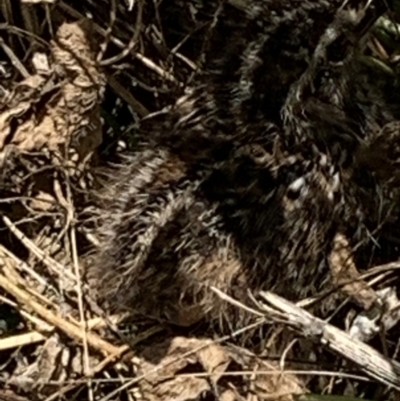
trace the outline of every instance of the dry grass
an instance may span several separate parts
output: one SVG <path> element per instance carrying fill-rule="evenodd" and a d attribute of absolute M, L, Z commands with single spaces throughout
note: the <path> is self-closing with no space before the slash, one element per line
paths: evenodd
<path fill-rule="evenodd" d="M 0 400 L 56 400 L 60 399 L 105 400 L 264 400 L 325 399 L 318 396 L 298 398 L 312 390 L 321 394 L 346 394 L 345 401 L 368 396 L 377 399 L 398 399 L 398 394 L 390 393 L 384 381 L 323 350 L 325 345 L 303 340 L 283 328 L 285 314 L 279 315 L 258 305 L 254 306 L 256 324 L 229 337 L 214 339 L 192 333 L 185 335 L 143 319 L 126 320 L 126 316 L 108 316 L 95 304 L 93 291 L 85 278 L 86 255 L 96 244 L 93 192 L 98 186 L 97 170 L 117 158 L 121 149 L 134 148 L 139 124 L 189 90 L 194 75 L 201 73 L 207 41 L 211 34 L 220 8 L 217 3 L 176 1 L 152 2 L 142 0 L 22 1 L 2 0 L 0 4 L 0 83 L 0 383 Z M 397 56 L 394 28 L 385 19 L 375 28 L 376 34 L 369 43 L 377 68 L 391 69 L 385 62 Z M 390 283 L 398 274 L 399 264 L 393 264 L 369 270 L 364 279 Z M 396 335 L 384 333 L 374 346 L 388 358 L 396 359 L 398 347 Z M 246 348 L 236 339 L 258 326 L 260 335 Z M 240 10 L 244 1 L 232 1 L 233 6 Z"/>

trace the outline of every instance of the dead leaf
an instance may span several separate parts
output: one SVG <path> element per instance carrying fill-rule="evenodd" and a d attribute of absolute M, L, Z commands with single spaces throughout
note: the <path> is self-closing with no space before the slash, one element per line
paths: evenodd
<path fill-rule="evenodd" d="M 192 400 L 199 396 L 204 392 L 212 390 L 210 384 L 210 379 L 216 384 L 227 367 L 231 359 L 223 347 L 208 340 L 194 339 L 189 339 L 182 337 L 177 337 L 173 339 L 147 349 L 142 353 L 143 361 L 141 367 L 141 374 L 147 375 L 141 383 L 141 390 L 146 399 L 150 401 L 172 400 L 179 401 Z M 210 378 L 203 375 L 196 376 L 196 374 L 182 376 L 178 374 L 186 369 L 192 371 L 194 370 L 200 373 L 210 373 Z M 153 369 L 158 369 L 155 373 Z"/>
<path fill-rule="evenodd" d="M 343 286 L 341 290 L 350 296 L 362 306 L 365 310 L 369 310 L 376 302 L 378 298 L 374 290 L 363 280 L 359 279 L 360 275 L 355 265 L 352 255 L 351 248 L 346 237 L 341 234 L 336 234 L 334 241 L 334 246 L 329 256 L 329 262 L 332 276 L 333 284 L 339 286 Z"/>
<path fill-rule="evenodd" d="M 28 392 L 38 390 L 45 391 L 45 383 L 51 380 L 57 380 L 62 373 L 63 368 L 60 362 L 65 346 L 61 343 L 59 334 L 55 333 L 50 337 L 49 337 L 38 351 L 39 355 L 33 363 L 27 366 L 18 368 L 15 370 L 14 375 L 10 380 L 10 382 L 20 386 L 23 390 Z M 48 391 L 52 391 L 51 386 Z"/>
<path fill-rule="evenodd" d="M 0 150 L 4 149 L 5 142 L 10 146 L 15 146 L 21 152 L 37 152 L 46 149 L 63 156 L 63 150 L 71 144 L 76 148 L 81 160 L 85 158 L 98 147 L 102 140 L 99 108 L 105 85 L 105 78 L 96 65 L 92 41 L 88 31 L 90 23 L 83 21 L 78 23 L 65 23 L 61 25 L 51 46 L 51 59 L 41 53 L 34 53 L 33 62 L 38 74 L 30 76 L 15 86 L 0 106 Z M 37 111 L 36 106 L 42 99 L 46 95 L 46 101 L 41 103 Z M 49 66 L 49 59 L 53 61 Z"/>
<path fill-rule="evenodd" d="M 52 208 L 56 203 L 54 197 L 47 193 L 40 191 L 36 197 L 30 202 L 30 206 L 33 210 L 42 211 L 48 211 L 52 209 Z"/>

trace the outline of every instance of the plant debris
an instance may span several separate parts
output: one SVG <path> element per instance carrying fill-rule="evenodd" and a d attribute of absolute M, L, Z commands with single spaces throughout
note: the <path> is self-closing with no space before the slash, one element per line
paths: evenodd
<path fill-rule="evenodd" d="M 345 236 L 338 237 L 336 244 L 345 246 L 331 255 L 335 284 L 344 286 L 344 292 L 363 306 L 383 305 L 385 314 L 380 322 L 345 300 L 324 322 L 303 309 L 320 305 L 327 294 L 318 294 L 294 304 L 268 293 L 261 303 L 254 293 L 246 305 L 217 289 L 211 295 L 218 316 L 222 304 L 251 316 L 251 320 L 236 319 L 225 336 L 203 324 L 197 307 L 169 317 L 182 327 L 161 323 L 150 316 L 104 310 L 97 303 L 97 293 L 90 275 L 93 253 L 101 244 L 96 227 L 103 211 L 98 208 L 99 190 L 107 187 L 110 165 L 119 164 L 136 148 L 148 124 L 163 126 L 163 121 L 174 105 L 182 115 L 190 110 L 196 79 L 209 68 L 210 59 L 216 58 L 227 33 L 218 23 L 224 7 L 227 26 L 241 26 L 247 0 L 221 2 L 197 0 L 137 1 L 3 0 L 0 4 L 0 388 L 0 399 L 10 401 L 76 399 L 105 401 L 110 400 L 238 400 L 302 400 L 306 397 L 341 396 L 356 399 L 398 400 L 398 394 L 386 384 L 398 388 L 398 282 L 400 230 L 398 209 L 392 211 L 373 254 L 365 255 L 363 272 L 357 271 Z M 362 61 L 376 81 L 399 77 L 399 6 L 397 0 L 373 25 Z M 398 195 L 396 176 L 379 154 L 391 154 L 399 124 L 393 123 L 371 139 L 372 146 L 357 157 L 365 170 L 372 159 L 378 180 L 394 175 L 388 184 L 394 200 Z M 221 282 L 233 281 L 239 266 L 232 244 L 223 242 L 226 261 Z M 190 232 L 198 232 L 213 212 L 207 204 L 197 203 L 200 218 L 190 224 Z M 260 163 L 267 157 L 258 144 L 248 144 L 242 156 L 256 154 Z M 175 170 L 168 168 L 157 184 L 185 175 L 183 165 Z M 220 255 L 211 255 L 206 274 L 218 274 Z M 378 209 L 379 199 L 369 199 L 367 190 L 364 197 L 370 211 Z M 368 345 L 351 338 L 345 331 L 358 334 Z M 167 309 L 172 300 L 167 298 L 161 308 Z M 187 301 L 182 294 L 177 294 L 182 306 Z M 238 286 L 246 291 L 245 278 Z"/>

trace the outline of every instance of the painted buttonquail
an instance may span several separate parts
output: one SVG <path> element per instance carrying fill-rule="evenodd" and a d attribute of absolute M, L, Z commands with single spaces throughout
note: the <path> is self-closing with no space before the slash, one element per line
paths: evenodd
<path fill-rule="evenodd" d="M 213 286 L 246 303 L 249 291 L 272 290 L 292 300 L 298 300 L 332 286 L 329 259 L 335 237 L 339 234 L 347 238 L 350 246 L 370 240 L 371 233 L 394 209 L 392 191 L 386 188 L 385 157 L 381 166 L 376 169 L 369 156 L 383 128 L 400 117 L 400 104 L 394 95 L 388 97 L 382 85 L 375 85 L 374 71 L 363 61 L 362 54 L 370 26 L 386 10 L 384 2 L 374 1 L 310 0 L 302 1 L 261 0 L 252 2 L 241 23 L 228 27 L 224 43 L 218 42 L 210 51 L 209 72 L 200 78 L 191 94 L 179 100 L 160 125 L 155 124 L 138 150 L 113 172 L 115 178 L 108 183 L 99 234 L 101 242 L 94 264 L 100 295 L 114 309 L 128 309 L 184 326 L 206 319 L 211 322 L 222 318 L 239 324 L 246 314 L 220 300 L 209 288 Z M 390 147 L 382 144 L 382 152 L 390 152 Z M 223 12 L 219 24 L 225 24 Z M 393 79 L 388 85 L 396 85 Z"/>

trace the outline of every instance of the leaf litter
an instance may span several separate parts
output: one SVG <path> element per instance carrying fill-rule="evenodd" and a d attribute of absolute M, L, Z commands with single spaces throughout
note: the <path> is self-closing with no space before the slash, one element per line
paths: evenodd
<path fill-rule="evenodd" d="M 235 342 L 233 338 L 218 339 L 189 333 L 185 335 L 141 318 L 129 323 L 121 316 L 106 315 L 93 301 L 92 290 L 84 279 L 85 252 L 97 242 L 91 228 L 96 224 L 85 218 L 93 205 L 91 191 L 96 185 L 99 150 L 108 140 L 110 148 L 120 142 L 118 129 L 129 129 L 132 120 L 136 123 L 151 111 L 159 110 L 184 93 L 182 87 L 190 88 L 190 78 L 201 62 L 201 51 L 196 54 L 179 42 L 172 54 L 164 49 L 159 19 L 170 15 L 161 16 L 142 2 L 99 1 L 96 9 L 90 0 L 86 0 L 76 7 L 75 2 L 23 1 L 17 5 L 5 0 L 0 10 L 7 23 L 0 28 L 8 35 L 9 52 L 6 64 L 14 78 L 1 87 L 4 94 L 0 99 L 0 230 L 0 304 L 7 306 L 0 316 L 0 322 L 5 328 L 0 337 L 1 373 L 0 399 L 20 401 L 29 399 L 52 400 L 74 397 L 93 400 L 122 399 L 158 401 L 165 400 L 294 400 L 311 389 L 327 393 L 338 391 L 351 395 L 362 395 L 365 390 L 361 382 L 339 374 L 347 365 L 341 360 L 327 356 L 318 344 L 299 347 L 301 340 L 278 324 L 262 332 L 259 342 L 252 347 Z M 176 0 L 172 8 L 185 10 L 181 17 L 185 27 L 208 25 L 215 14 L 216 4 L 207 10 L 198 2 L 183 3 Z M 116 57 L 115 70 L 100 67 L 97 58 L 101 46 L 112 48 Z M 309 364 L 301 361 L 303 357 L 318 365 L 318 359 L 337 373 L 337 377 L 315 375 Z M 44 17 L 40 32 L 46 45 L 39 45 L 33 27 Z M 134 54 L 123 53 L 132 37 L 135 33 Z M 25 17 L 22 27 L 15 25 L 15 13 L 22 13 Z M 11 325 L 10 317 L 15 310 L 19 311 L 16 328 Z M 126 21 L 141 14 L 133 30 Z M 104 106 L 111 87 L 114 104 Z M 126 93 L 127 81 L 134 82 L 133 91 Z M 49 15 L 54 15 L 58 25 L 53 34 L 54 25 Z M 94 22 L 81 18 L 92 13 Z M 123 64 L 129 61 L 135 72 Z M 190 34 L 198 41 L 196 30 Z M 112 131 L 107 140 L 103 133 Z M 27 37 L 20 38 L 21 32 L 28 33 Z"/>

